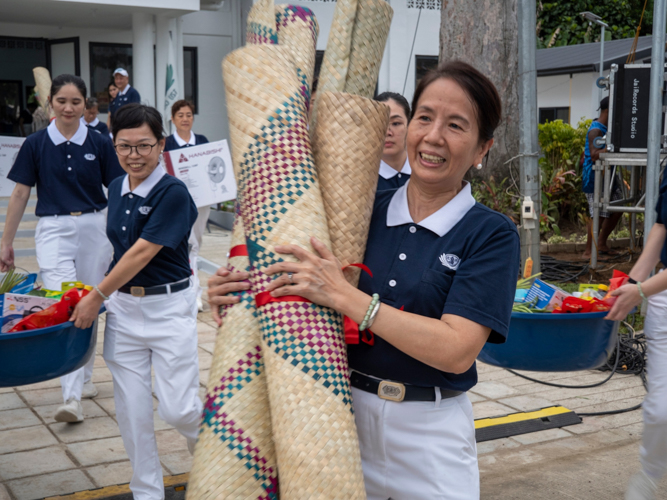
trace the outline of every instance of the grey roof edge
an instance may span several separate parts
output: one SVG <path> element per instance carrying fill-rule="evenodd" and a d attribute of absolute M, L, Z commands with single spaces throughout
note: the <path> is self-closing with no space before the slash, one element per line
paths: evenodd
<path fill-rule="evenodd" d="M 593 72 L 599 72 L 599 59 L 595 62 L 582 65 L 551 68 L 537 70 L 537 76 L 552 76 L 565 74 L 569 74 Z M 627 59 L 627 54 L 611 59 L 606 59 L 604 62 L 604 70 L 609 70 L 612 64 L 616 64 L 620 65 L 625 63 Z M 638 62 L 651 56 L 652 48 L 648 47 L 636 51 L 635 59 Z"/>

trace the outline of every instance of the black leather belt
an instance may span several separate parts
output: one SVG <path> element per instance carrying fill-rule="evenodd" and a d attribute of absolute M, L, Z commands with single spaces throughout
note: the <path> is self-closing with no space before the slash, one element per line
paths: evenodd
<path fill-rule="evenodd" d="M 118 292 L 129 294 L 135 297 L 140 297 L 153 295 L 168 294 L 169 288 L 172 293 L 187 289 L 190 285 L 190 280 L 187 279 L 180 282 L 168 285 L 161 285 L 150 287 L 126 286 L 119 288 Z"/>
<path fill-rule="evenodd" d="M 435 392 L 436 388 L 432 387 L 425 387 L 406 384 L 369 377 L 353 370 L 351 373 L 351 385 L 356 388 L 363 390 L 370 393 L 377 394 L 380 398 L 396 402 L 405 401 L 436 401 Z M 463 392 L 439 388 L 441 395 L 441 399 L 446 399 L 458 396 Z"/>

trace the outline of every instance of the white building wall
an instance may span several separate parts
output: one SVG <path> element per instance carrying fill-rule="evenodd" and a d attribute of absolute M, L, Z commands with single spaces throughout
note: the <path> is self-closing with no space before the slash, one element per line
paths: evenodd
<path fill-rule="evenodd" d="M 580 73 L 538 77 L 537 82 L 537 92 L 538 108 L 570 107 L 570 124 L 575 126 L 580 119 L 592 119 L 598 116 L 597 108 L 599 107 L 598 96 L 598 89 L 595 83 L 599 75 L 595 73 Z"/>
<path fill-rule="evenodd" d="M 420 19 L 418 9 L 407 8 L 407 0 L 388 0 L 394 11 L 389 35 L 385 50 L 378 81 L 378 92 L 391 91 L 401 93 L 411 102 L 415 86 L 415 56 L 438 56 L 439 46 L 440 10 L 433 10 L 423 9 Z M 314 13 L 319 23 L 320 29 L 317 45 L 317 50 L 325 50 L 336 2 L 302 1 L 290 2 L 311 9 Z M 417 33 L 412 58 L 410 54 L 413 40 L 416 29 Z M 417 29 L 417 18 L 420 24 Z M 408 74 L 406 82 L 406 71 Z"/>

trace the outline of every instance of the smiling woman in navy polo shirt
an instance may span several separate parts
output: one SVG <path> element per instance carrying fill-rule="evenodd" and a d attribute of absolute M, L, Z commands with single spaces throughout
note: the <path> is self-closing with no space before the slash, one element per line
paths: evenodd
<path fill-rule="evenodd" d="M 83 328 L 92 323 L 102 303 L 106 300 L 107 314 L 103 356 L 112 374 L 117 418 L 123 441 L 133 467 L 133 475 L 130 485 L 135 500 L 160 500 L 164 498 L 164 489 L 154 430 L 151 365 L 155 374 L 155 392 L 159 401 L 158 414 L 186 437 L 191 453 L 195 444 L 202 405 L 198 395 L 199 372 L 197 351 L 196 302 L 188 259 L 188 237 L 198 212 L 186 187 L 180 180 L 167 174 L 160 164 L 160 155 L 164 146 L 161 115 L 153 108 L 138 104 L 130 104 L 121 108 L 114 117 L 114 143 L 121 165 L 127 174 L 115 180 L 109 187 L 109 206 L 107 233 L 115 252 L 108 275 L 78 304 L 71 318 L 77 327 Z"/>
<path fill-rule="evenodd" d="M 111 247 L 104 231 L 107 200 L 103 188 L 123 173 L 110 140 L 79 122 L 84 110 L 87 89 L 82 79 L 73 75 L 60 75 L 53 79 L 49 100 L 56 116 L 47 128 L 33 134 L 26 139 L 8 176 L 16 184 L 9 203 L 5 228 L 2 236 L 1 269 L 5 270 L 14 263 L 13 242 L 21 218 L 24 212 L 33 186 L 37 186 L 38 198 L 35 213 L 39 218 L 35 235 L 36 255 L 43 283 L 46 289 L 61 290 L 61 282 L 79 281 L 92 285 L 102 279 L 111 259 Z M 86 366 L 61 378 L 64 405 L 56 411 L 55 420 L 61 422 L 79 422 L 84 419 L 80 399 L 97 396 L 97 391 L 91 380 L 94 355 Z"/>
<path fill-rule="evenodd" d="M 479 498 L 479 481 L 472 405 L 465 392 L 477 383 L 475 360 L 485 342 L 504 343 L 508 329 L 519 266 L 519 236 L 513 223 L 506 217 L 475 202 L 464 176 L 473 165 L 479 166 L 493 143 L 493 134 L 501 115 L 501 102 L 495 87 L 485 76 L 464 62 L 450 62 L 422 77 L 415 92 L 407 141 L 408 158 L 413 171 L 410 179 L 401 189 L 377 192 L 364 261 L 374 276 L 363 275 L 357 290 L 346 281 L 339 262 L 320 241 L 311 241 L 319 256 L 293 245 L 276 247 L 277 252 L 294 255 L 300 262 L 283 262 L 267 267 L 266 274 L 279 274 L 272 284 L 272 296 L 300 295 L 320 305 L 332 307 L 374 333 L 374 342 L 348 346 L 355 413 L 368 500 L 407 499 L 442 499 L 471 500 Z M 208 282 L 212 308 L 239 300 L 225 294 L 245 287 L 246 273 L 232 273 L 223 268 Z"/>

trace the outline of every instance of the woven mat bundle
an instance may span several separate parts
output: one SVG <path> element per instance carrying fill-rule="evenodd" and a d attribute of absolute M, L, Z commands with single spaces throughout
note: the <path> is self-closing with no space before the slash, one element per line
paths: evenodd
<path fill-rule="evenodd" d="M 40 105 L 50 116 L 51 119 L 54 115 L 49 106 L 48 99 L 52 82 L 48 69 L 41 67 L 33 67 L 33 73 L 37 89 L 37 98 Z"/>
<path fill-rule="evenodd" d="M 276 460 L 270 421 L 269 404 L 260 343 L 261 334 L 258 321 L 255 315 L 255 304 L 253 291 L 245 291 L 234 294 L 242 299 L 239 303 L 223 307 L 221 312 L 223 324 L 218 333 L 210 373 L 199 436 L 189 480 L 188 499 L 228 499 L 232 500 L 253 499 L 278 500 L 278 484 Z M 249 272 L 250 266 L 247 254 L 242 218 L 235 217 L 228 268 L 233 272 L 244 271 Z"/>
<path fill-rule="evenodd" d="M 252 7 L 248 15 L 246 30 L 246 42 L 249 44 L 278 44 L 278 35 L 276 27 L 274 8 L 274 0 L 258 0 Z"/>
<path fill-rule="evenodd" d="M 310 106 L 310 98 L 315 66 L 316 44 L 319 31 L 319 26 L 313 12 L 308 8 L 292 5 L 282 4 L 275 7 L 275 17 L 278 34 L 278 44 L 289 49 L 296 65 L 297 74 L 302 84 L 302 93 L 307 106 Z"/>
<path fill-rule="evenodd" d="M 336 6 L 320 74 L 318 87 L 319 91 L 344 92 L 369 98 L 373 97 L 385 46 L 394 10 L 385 0 L 338 0 Z"/>
<path fill-rule="evenodd" d="M 378 179 L 378 170 L 389 118 L 389 108 L 385 104 L 358 96 L 344 93 L 324 92 L 319 99 L 317 127 L 313 135 L 313 151 L 326 211 L 333 252 L 343 265 L 362 262 L 364 255 Z M 355 287 L 358 282 L 360 269 L 353 267 L 345 270 L 346 277 Z"/>
<path fill-rule="evenodd" d="M 306 105 L 294 59 L 289 48 L 269 45 L 255 45 L 238 49 L 227 56 L 223 64 L 233 158 L 250 261 L 252 286 L 260 296 L 272 279 L 259 271 L 284 258 L 273 251 L 276 245 L 291 243 L 310 249 L 310 236 L 316 237 L 330 247 L 327 223 L 310 147 L 307 125 Z M 308 302 L 291 300 L 266 303 L 257 309 L 260 319 L 274 438 L 279 467 L 281 499 L 364 499 L 365 495 L 356 430 L 352 409 L 348 369 L 340 315 L 334 311 Z"/>

